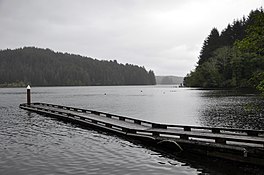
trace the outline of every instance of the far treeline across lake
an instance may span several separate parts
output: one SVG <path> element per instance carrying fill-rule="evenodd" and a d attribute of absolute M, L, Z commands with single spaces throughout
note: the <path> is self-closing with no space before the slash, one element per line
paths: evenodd
<path fill-rule="evenodd" d="M 204 42 L 199 57 L 198 66 L 185 77 L 184 84 L 191 87 L 220 88 L 256 88 L 259 90 L 264 92 L 264 13 L 262 8 L 253 11 L 252 10 L 247 18 L 244 17 L 240 20 L 236 20 L 231 24 L 228 25 L 221 33 L 214 27 L 211 32 Z"/>
<path fill-rule="evenodd" d="M 107 61 L 103 60 L 101 61 L 91 58 L 72 54 L 55 52 L 49 49 L 43 49 L 31 47 L 18 48 L 20 49 L 11 50 L 9 49 L 0 51 L 0 87 L 26 86 L 28 84 L 35 86 L 76 86 L 99 85 L 152 85 L 156 84 L 155 76 L 153 70 L 147 71 L 145 68 L 130 64 L 120 64 L 115 60 Z"/>

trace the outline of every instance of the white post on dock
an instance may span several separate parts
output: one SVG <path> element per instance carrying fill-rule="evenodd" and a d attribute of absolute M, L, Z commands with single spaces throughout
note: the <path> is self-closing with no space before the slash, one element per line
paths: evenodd
<path fill-rule="evenodd" d="M 27 89 L 27 105 L 30 105 L 31 103 L 31 94 L 30 90 L 31 92 L 31 88 L 28 84 Z"/>

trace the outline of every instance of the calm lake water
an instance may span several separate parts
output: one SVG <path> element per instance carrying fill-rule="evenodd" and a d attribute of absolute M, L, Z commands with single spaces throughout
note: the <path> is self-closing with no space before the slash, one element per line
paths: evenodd
<path fill-rule="evenodd" d="M 227 168 L 218 168 L 198 160 L 203 158 L 197 158 L 189 160 L 181 157 L 172 157 L 160 152 L 106 133 L 85 129 L 79 126 L 64 122 L 20 109 L 18 104 L 26 102 L 25 88 L 0 88 L 0 175 L 19 174 L 93 174 L 138 174 L 175 174 L 179 175 L 216 174 L 242 174 L 236 168 L 231 171 Z M 178 88 L 171 86 L 111 86 L 109 87 L 32 87 L 32 102 L 44 102 L 97 110 L 160 123 L 206 126 L 216 126 L 248 129 L 264 129 L 264 100 L 261 96 L 250 93 L 227 90 L 206 90 Z"/>

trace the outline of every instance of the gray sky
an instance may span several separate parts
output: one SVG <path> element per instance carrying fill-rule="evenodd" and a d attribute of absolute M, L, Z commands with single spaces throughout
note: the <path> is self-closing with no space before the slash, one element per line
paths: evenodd
<path fill-rule="evenodd" d="M 232 23 L 234 19 L 241 19 L 243 15 L 247 16 L 251 10 L 264 6 L 264 0 L 0 0 L 0 49 L 12 48 L 17 48 L 27 46 L 34 46 L 42 48 L 49 48 L 55 51 L 65 52 L 83 55 L 99 59 L 112 60 L 116 59 L 118 62 L 136 64 L 155 71 L 155 75 L 173 75 L 184 76 L 195 67 L 203 41 L 208 35 L 213 27 L 217 27 L 220 31 L 226 27 L 228 23 Z"/>

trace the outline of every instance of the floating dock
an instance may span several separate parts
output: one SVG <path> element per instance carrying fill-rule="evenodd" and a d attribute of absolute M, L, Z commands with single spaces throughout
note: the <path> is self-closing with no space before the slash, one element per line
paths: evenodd
<path fill-rule="evenodd" d="M 31 103 L 20 104 L 20 108 L 30 111 L 67 121 L 80 124 L 89 128 L 93 128 L 104 131 L 109 132 L 133 139 L 155 146 L 162 148 L 163 150 L 177 153 L 181 152 L 185 152 L 204 155 L 233 161 L 257 165 L 264 166 L 264 130 L 251 130 L 235 129 L 211 127 L 190 126 L 178 125 L 173 125 L 156 123 L 108 113 L 59 105 L 43 103 Z"/>

